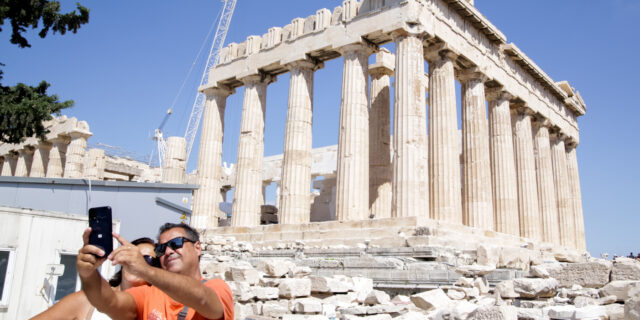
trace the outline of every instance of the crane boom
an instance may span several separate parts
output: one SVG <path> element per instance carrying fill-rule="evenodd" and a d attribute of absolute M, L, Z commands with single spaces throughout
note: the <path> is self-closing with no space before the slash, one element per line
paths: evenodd
<path fill-rule="evenodd" d="M 219 63 L 219 54 L 223 47 L 227 33 L 237 0 L 223 0 L 224 2 L 222 12 L 216 31 L 204 71 L 200 82 L 200 86 L 207 84 L 209 72 L 211 68 Z M 185 139 L 187 144 L 186 157 L 186 161 L 188 161 L 201 120 L 204 108 L 206 98 L 204 94 L 198 91 L 196 97 L 185 133 Z"/>

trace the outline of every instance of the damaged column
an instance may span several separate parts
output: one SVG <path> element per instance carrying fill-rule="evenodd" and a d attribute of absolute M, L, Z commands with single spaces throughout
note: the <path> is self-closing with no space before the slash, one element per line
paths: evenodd
<path fill-rule="evenodd" d="M 251 75 L 241 79 L 245 85 L 245 91 L 238 148 L 234 197 L 232 208 L 232 218 L 231 225 L 247 227 L 260 225 L 260 219 L 262 200 L 262 163 L 264 155 L 264 132 L 266 104 L 266 93 L 267 85 L 276 79 L 268 75 Z"/>
<path fill-rule="evenodd" d="M 180 184 L 184 183 L 186 176 L 186 139 L 183 137 L 177 137 L 169 137 L 166 141 L 166 148 L 162 174 L 162 183 L 175 183 Z"/>
<path fill-rule="evenodd" d="M 426 102 L 424 90 L 427 84 L 424 74 L 424 56 L 422 39 L 416 34 L 412 34 L 405 31 L 397 31 L 393 33 L 396 48 L 395 65 L 394 107 L 394 123 L 393 146 L 394 153 L 392 177 L 392 217 L 405 217 L 416 216 L 429 217 L 428 151 Z"/>
<path fill-rule="evenodd" d="M 103 180 L 104 176 L 105 168 L 106 164 L 105 153 L 103 149 L 97 149 L 93 148 L 95 149 L 90 149 L 87 153 L 87 157 L 85 165 L 85 177 L 92 180 Z"/>
<path fill-rule="evenodd" d="M 279 213 L 279 224 L 301 224 L 310 222 L 311 173 L 312 157 L 311 153 L 312 147 L 313 82 L 315 69 L 323 66 L 308 60 L 301 60 L 287 64 L 290 74 L 290 80 L 288 108 L 285 131 L 282 175 L 280 188 Z"/>
<path fill-rule="evenodd" d="M 560 243 L 558 224 L 558 215 L 555 189 L 554 185 L 549 132 L 550 121 L 538 115 L 533 123 L 535 136 L 534 141 L 537 182 L 542 227 L 542 240 L 551 243 L 559 245 Z"/>
<path fill-rule="evenodd" d="M 69 142 L 67 138 L 59 136 L 58 137 L 48 140 L 52 143 L 52 147 L 49 153 L 49 160 L 47 165 L 46 176 L 48 178 L 62 178 L 64 171 L 64 165 L 66 157 L 65 157 L 67 146 Z"/>
<path fill-rule="evenodd" d="M 49 155 L 52 145 L 50 142 L 45 142 L 39 141 L 38 145 L 34 153 L 33 160 L 31 167 L 31 170 L 29 176 L 32 177 L 37 177 L 41 178 L 46 176 L 46 170 L 49 159 Z"/>
<path fill-rule="evenodd" d="M 572 194 L 569 183 L 569 178 L 567 170 L 567 158 L 564 140 L 567 137 L 561 133 L 557 128 L 551 134 L 552 161 L 558 211 L 560 241 L 563 246 L 570 248 L 576 248 L 576 234 L 573 207 L 573 203 Z"/>
<path fill-rule="evenodd" d="M 370 109 L 369 120 L 369 208 L 371 217 L 380 218 L 391 218 L 392 189 L 391 179 L 392 177 L 390 136 L 390 77 L 394 71 L 394 55 L 384 48 L 376 54 L 375 63 L 368 66 L 371 79 Z"/>
<path fill-rule="evenodd" d="M 222 176 L 222 154 L 224 130 L 224 117 L 226 106 L 227 97 L 235 91 L 226 87 L 216 87 L 204 90 L 206 96 L 205 107 L 203 118 L 198 159 L 198 179 L 199 189 L 194 191 L 193 208 L 190 225 L 195 228 L 200 229 L 218 227 L 218 218 L 227 216 L 219 209 L 219 204 L 224 201 L 221 192 L 222 187 L 220 183 Z"/>
<path fill-rule="evenodd" d="M 17 161 L 14 176 L 19 177 L 28 177 L 32 162 L 34 152 L 34 148 L 30 146 L 24 146 L 22 149 L 18 150 L 19 155 Z"/>
<path fill-rule="evenodd" d="M 88 126 L 86 124 L 87 130 L 77 129 L 69 133 L 71 141 L 67 148 L 65 165 L 64 170 L 64 178 L 82 178 L 84 175 L 84 158 L 86 153 L 87 139 L 92 135 L 88 130 Z"/>
<path fill-rule="evenodd" d="M 369 138 L 368 125 L 369 121 L 368 98 L 369 89 L 368 82 L 368 57 L 374 50 L 366 44 L 350 44 L 339 49 L 344 59 L 342 85 L 342 95 L 340 113 L 340 126 L 338 148 L 336 202 L 336 219 L 341 221 L 350 220 L 364 220 L 369 218 Z"/>
<path fill-rule="evenodd" d="M 4 162 L 0 176 L 13 176 L 14 174 L 17 162 L 17 154 L 13 152 L 4 155 Z"/>

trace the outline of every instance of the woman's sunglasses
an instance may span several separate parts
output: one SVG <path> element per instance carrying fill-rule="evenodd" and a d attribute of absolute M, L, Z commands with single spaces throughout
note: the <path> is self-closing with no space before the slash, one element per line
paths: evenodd
<path fill-rule="evenodd" d="M 156 258 L 153 257 L 149 255 L 143 255 L 143 257 L 146 263 L 151 266 L 157 266 Z"/>
<path fill-rule="evenodd" d="M 167 247 L 169 247 L 173 250 L 176 250 L 183 247 L 184 243 L 187 242 L 195 243 L 194 241 L 185 237 L 178 237 L 161 244 L 158 244 L 155 249 L 155 251 L 157 258 L 160 258 L 165 252 Z"/>

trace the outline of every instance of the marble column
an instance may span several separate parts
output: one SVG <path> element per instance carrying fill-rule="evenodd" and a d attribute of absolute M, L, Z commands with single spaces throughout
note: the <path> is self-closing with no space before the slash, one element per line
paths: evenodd
<path fill-rule="evenodd" d="M 312 128 L 314 71 L 320 66 L 308 60 L 303 60 L 287 64 L 290 74 L 289 99 L 285 130 L 282 172 L 280 187 L 279 211 L 278 216 L 279 224 L 301 224 L 310 222 L 310 213 L 312 149 Z"/>
<path fill-rule="evenodd" d="M 71 140 L 67 148 L 65 165 L 63 177 L 66 178 L 82 178 L 84 175 L 84 158 L 86 154 L 87 140 L 91 135 L 89 132 L 83 131 L 72 131 L 69 135 Z"/>
<path fill-rule="evenodd" d="M 416 216 L 429 217 L 428 150 L 426 102 L 424 89 L 427 85 L 424 73 L 424 53 L 422 41 L 417 35 L 402 33 L 394 33 L 396 48 L 395 62 L 393 147 L 394 151 L 392 165 L 392 217 L 403 217 Z"/>
<path fill-rule="evenodd" d="M 566 144 L 567 164 L 567 170 L 569 185 L 573 207 L 577 249 L 584 251 L 586 251 L 586 246 L 584 222 L 579 174 L 577 156 L 576 152 L 577 144 L 572 142 Z"/>
<path fill-rule="evenodd" d="M 24 146 L 24 148 L 18 151 L 19 154 L 15 169 L 14 176 L 19 177 L 28 177 L 30 171 L 34 153 L 34 148 L 30 146 Z"/>
<path fill-rule="evenodd" d="M 491 167 L 489 147 L 489 134 L 487 114 L 487 104 L 485 96 L 484 82 L 487 80 L 486 76 L 477 70 L 471 69 L 459 73 L 457 78 L 461 81 L 462 102 L 461 106 L 462 114 L 462 185 L 463 224 L 487 230 L 494 230 L 495 226 L 493 212 L 491 180 Z"/>
<path fill-rule="evenodd" d="M 5 162 L 5 158 L 4 156 L 0 156 L 0 176 L 3 174 L 1 174 L 4 168 Z M 7 164 L 8 166 L 8 161 Z"/>
<path fill-rule="evenodd" d="M 498 232 L 516 235 L 520 235 L 519 224 L 517 186 L 514 149 L 513 149 L 512 126 L 510 112 L 510 94 L 497 88 L 487 92 L 487 98 L 489 102 L 489 134 L 493 198 L 495 229 Z"/>
<path fill-rule="evenodd" d="M 514 130 L 513 140 L 516 164 L 516 175 L 518 183 L 518 206 L 520 217 L 520 236 L 536 240 L 542 240 L 542 226 L 538 198 L 538 189 L 537 185 L 531 118 L 533 111 L 525 106 L 517 106 L 512 112 L 513 132 Z"/>
<path fill-rule="evenodd" d="M 368 57 L 373 51 L 369 46 L 362 44 L 353 44 L 340 48 L 343 59 L 342 95 L 340 113 L 340 124 L 338 148 L 336 200 L 336 220 L 344 221 L 349 220 L 364 220 L 369 218 L 369 111 L 368 102 L 369 90 Z"/>
<path fill-rule="evenodd" d="M 67 150 L 68 140 L 65 138 L 59 137 L 54 139 L 49 140 L 52 144 L 52 148 L 49 153 L 49 160 L 47 165 L 46 176 L 48 178 L 60 178 L 63 176 L 66 150 Z"/>
<path fill-rule="evenodd" d="M 104 149 L 93 149 L 88 150 L 87 154 L 85 166 L 85 177 L 92 180 L 103 180 L 106 162 Z"/>
<path fill-rule="evenodd" d="M 369 122 L 369 212 L 371 217 L 378 218 L 391 218 L 392 192 L 391 140 L 390 127 L 390 77 L 394 72 L 394 55 L 387 50 L 383 48 L 376 55 L 375 63 L 368 66 L 371 79 L 370 109 Z"/>
<path fill-rule="evenodd" d="M 560 241 L 563 246 L 570 248 L 576 248 L 576 242 L 575 244 L 576 234 L 573 207 L 572 191 L 569 184 L 569 178 L 567 170 L 567 158 L 564 140 L 565 136 L 556 129 L 551 135 L 552 159 L 555 187 L 558 211 Z"/>
<path fill-rule="evenodd" d="M 260 225 L 260 219 L 262 200 L 262 163 L 264 155 L 264 134 L 267 84 L 273 80 L 270 76 L 262 75 L 251 75 L 242 79 L 245 85 L 245 90 L 238 148 L 234 197 L 232 208 L 232 218 L 231 225 L 248 227 Z"/>
<path fill-rule="evenodd" d="M 534 143 L 537 181 L 540 213 L 542 217 L 542 241 L 560 245 L 558 222 L 558 215 L 555 190 L 554 184 L 549 131 L 550 121 L 538 115 L 533 123 L 535 135 Z"/>
<path fill-rule="evenodd" d="M 172 137 L 168 137 L 166 141 L 166 148 L 162 174 L 162 183 L 170 183 L 181 184 L 185 182 L 186 178 L 186 139 L 183 137 L 178 137 L 174 136 Z"/>
<path fill-rule="evenodd" d="M 217 87 L 205 90 L 206 99 L 201 132 L 197 169 L 199 189 L 194 190 L 193 208 L 190 225 L 197 229 L 214 228 L 218 226 L 218 218 L 226 218 L 226 214 L 221 211 L 219 207 L 220 203 L 225 201 L 221 193 L 222 186 L 220 184 L 222 176 L 222 154 L 224 130 L 224 117 L 227 97 L 235 91 L 225 87 Z"/>
<path fill-rule="evenodd" d="M 1 176 L 13 176 L 15 171 L 15 169 L 17 162 L 17 154 L 13 153 L 9 153 L 4 155 L 4 164 L 2 168 Z"/>
<path fill-rule="evenodd" d="M 50 142 L 39 142 L 39 143 L 34 153 L 33 160 L 31 167 L 31 170 L 29 176 L 32 177 L 39 177 L 41 178 L 46 176 L 46 170 L 49 159 L 49 155 L 52 145 Z"/>
<path fill-rule="evenodd" d="M 451 51 L 434 49 L 436 50 L 428 50 L 426 57 L 429 63 L 429 173 L 430 215 L 432 219 L 448 222 L 454 224 L 462 224 L 462 218 L 460 158 L 460 143 L 457 122 L 456 97 L 454 67 L 455 56 Z"/>

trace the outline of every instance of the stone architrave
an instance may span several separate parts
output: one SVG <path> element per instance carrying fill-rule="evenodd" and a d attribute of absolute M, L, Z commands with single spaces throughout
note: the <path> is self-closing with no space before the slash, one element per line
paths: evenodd
<path fill-rule="evenodd" d="M 89 179 L 96 180 L 103 180 L 104 176 L 106 161 L 105 157 L 105 153 L 103 149 L 95 149 L 90 149 L 87 153 L 87 160 L 85 164 L 85 177 Z"/>
<path fill-rule="evenodd" d="M 368 57 L 373 51 L 371 47 L 365 44 L 350 44 L 339 49 L 344 59 L 343 67 L 342 92 L 338 149 L 337 170 L 336 205 L 336 220 L 344 221 L 351 220 L 364 220 L 369 218 L 369 111 L 368 102 L 369 90 Z"/>
<path fill-rule="evenodd" d="M 66 154 L 66 158 L 63 178 L 82 178 L 84 175 L 84 159 L 86 152 L 87 140 L 91 135 L 91 133 L 84 131 L 73 131 L 69 133 L 71 140 L 67 148 Z"/>
<path fill-rule="evenodd" d="M 516 235 L 519 235 L 519 223 L 517 189 L 517 185 L 512 133 L 512 127 L 510 115 L 510 103 L 511 95 L 505 91 L 498 89 L 488 91 L 487 96 L 489 103 L 489 128 L 493 199 L 495 230 L 498 232 Z"/>
<path fill-rule="evenodd" d="M 30 171 L 34 153 L 34 148 L 30 146 L 26 146 L 18 151 L 19 155 L 17 161 L 14 176 L 19 177 L 28 177 Z"/>
<path fill-rule="evenodd" d="M 495 230 L 492 200 L 491 177 L 491 168 L 489 146 L 488 121 L 486 111 L 486 103 L 484 83 L 488 78 L 476 69 L 462 71 L 458 76 L 461 83 L 462 99 L 462 184 L 463 224 L 487 230 Z"/>
<path fill-rule="evenodd" d="M 260 220 L 262 200 L 262 165 L 264 154 L 264 134 L 267 85 L 276 79 L 266 75 L 251 75 L 241 79 L 245 85 L 245 91 L 238 148 L 235 185 L 231 225 L 235 227 L 239 226 L 248 227 L 260 225 Z"/>
<path fill-rule="evenodd" d="M 32 177 L 37 177 L 42 178 L 46 176 L 46 170 L 49 159 L 49 155 L 52 145 L 50 142 L 39 142 L 39 143 L 34 153 L 33 157 L 33 161 L 31 166 L 31 170 L 29 176 Z"/>
<path fill-rule="evenodd" d="M 166 146 L 165 157 L 163 165 L 162 178 L 162 183 L 174 183 L 181 184 L 185 182 L 186 176 L 186 139 L 183 137 L 177 137 L 168 137 L 166 141 Z"/>
<path fill-rule="evenodd" d="M 17 155 L 14 153 L 10 153 L 5 155 L 4 156 L 4 163 L 2 169 L 1 176 L 13 176 L 17 162 Z"/>
<path fill-rule="evenodd" d="M 428 49 L 425 56 L 429 64 L 429 153 L 429 182 L 430 218 L 455 224 L 462 224 L 462 218 L 460 158 L 460 145 L 457 122 L 454 62 L 456 56 L 452 51 L 444 50 L 439 45 L 434 48 Z"/>
<path fill-rule="evenodd" d="M 542 240 L 542 226 L 538 200 L 535 159 L 534 155 L 531 119 L 533 112 L 525 106 L 519 106 L 512 110 L 513 128 L 514 133 L 513 138 L 518 186 L 518 205 L 520 217 L 520 236 L 536 240 Z"/>
<path fill-rule="evenodd" d="M 573 205 L 574 219 L 576 234 L 576 239 L 577 249 L 585 251 L 586 249 L 585 233 L 580 183 L 577 156 L 576 152 L 577 144 L 571 142 L 566 145 L 567 163 L 567 170 L 569 185 L 571 192 L 571 197 Z"/>
<path fill-rule="evenodd" d="M 302 60 L 289 63 L 290 81 L 287 118 L 286 122 L 283 160 L 279 199 L 279 224 L 301 224 L 310 222 L 311 196 L 312 134 L 313 102 L 313 94 L 314 74 L 315 70 L 322 66 L 308 60 Z"/>
<path fill-rule="evenodd" d="M 549 131 L 550 121 L 539 116 L 533 122 L 534 128 L 534 142 L 537 180 L 538 184 L 538 192 L 540 211 L 542 218 L 542 240 L 551 243 L 559 245 L 560 243 L 558 223 L 558 215 L 552 165 L 550 141 Z"/>
<path fill-rule="evenodd" d="M 57 137 L 58 138 L 48 140 L 52 143 L 52 148 L 49 153 L 49 160 L 47 165 L 46 176 L 48 178 L 62 178 L 64 171 L 64 162 L 65 164 L 67 146 L 69 142 L 67 138 Z"/>
<path fill-rule="evenodd" d="M 213 228 L 218 226 L 218 218 L 225 217 L 224 213 L 220 211 L 219 204 L 225 201 L 221 193 L 221 187 L 220 183 L 222 176 L 222 153 L 224 130 L 224 117 L 227 97 L 235 91 L 225 87 L 216 87 L 204 91 L 206 97 L 200 142 L 198 161 L 198 179 L 199 189 L 194 190 L 193 208 L 190 225 L 197 229 Z"/>
<path fill-rule="evenodd" d="M 392 175 L 392 217 L 422 216 L 429 217 L 428 150 L 426 102 L 424 89 L 426 86 L 424 74 L 424 52 L 421 38 L 416 35 L 396 32 L 395 37 L 396 48 L 395 63 L 393 147 L 394 152 L 392 164 L 393 168 Z"/>
<path fill-rule="evenodd" d="M 572 190 L 570 189 L 569 178 L 567 170 L 567 159 L 564 140 L 564 135 L 556 130 L 551 135 L 552 159 L 558 214 L 560 241 L 563 246 L 570 248 L 576 248 L 576 234 L 573 207 Z"/>
<path fill-rule="evenodd" d="M 381 218 L 391 218 L 392 188 L 392 183 L 390 119 L 390 77 L 394 72 L 394 56 L 387 50 L 383 48 L 376 55 L 376 59 L 374 64 L 369 65 L 369 73 L 371 77 L 370 113 L 369 118 L 369 209 L 370 217 Z"/>

